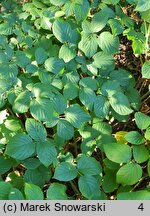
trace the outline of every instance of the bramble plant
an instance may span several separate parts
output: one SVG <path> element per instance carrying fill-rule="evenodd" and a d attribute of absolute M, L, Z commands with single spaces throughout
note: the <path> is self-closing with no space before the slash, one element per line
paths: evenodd
<path fill-rule="evenodd" d="M 144 0 L 88 0 L 42 0 L 21 1 L 5 0 L 0 3 L 1 10 L 0 15 L 0 175 L 0 200 L 65 200 L 69 199 L 80 200 L 150 200 L 149 178 L 150 174 L 150 125 L 149 108 L 146 107 L 149 96 L 148 80 L 150 76 L 150 1 Z M 130 53 L 125 60 L 118 62 L 123 48 L 130 45 Z M 132 57 L 131 64 L 125 64 Z M 138 60 L 137 68 L 134 63 Z"/>

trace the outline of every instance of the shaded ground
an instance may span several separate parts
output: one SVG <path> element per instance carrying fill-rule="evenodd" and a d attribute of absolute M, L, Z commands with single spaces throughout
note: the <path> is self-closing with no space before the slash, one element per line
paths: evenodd
<path fill-rule="evenodd" d="M 133 75 L 136 81 L 136 87 L 139 92 L 140 95 L 142 100 L 142 104 L 140 109 L 143 113 L 148 114 L 150 114 L 150 96 L 148 92 L 148 87 L 150 83 L 150 80 L 146 79 L 143 79 L 141 73 L 141 61 L 145 62 L 144 61 L 144 55 L 140 57 L 141 56 L 136 57 L 133 53 L 132 48 L 132 42 L 128 40 L 127 39 L 125 36 L 122 36 L 120 40 L 120 44 L 119 53 L 115 55 L 116 67 L 119 68 L 123 68 L 131 72 Z"/>

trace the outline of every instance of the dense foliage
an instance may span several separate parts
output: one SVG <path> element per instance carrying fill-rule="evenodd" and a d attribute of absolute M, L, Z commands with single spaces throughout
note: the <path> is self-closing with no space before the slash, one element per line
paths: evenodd
<path fill-rule="evenodd" d="M 8 199 L 12 200 L 19 199 L 59 199 L 86 199 L 90 200 L 97 199 L 125 199 L 129 200 L 136 199 L 150 199 L 149 179 L 150 175 L 150 119 L 148 115 L 150 111 L 148 106 L 149 92 L 148 80 L 150 76 L 150 0 L 73 0 L 41 0 L 24 1 L 2 0 L 1 4 L 0 21 L 0 175 L 0 199 Z M 129 48 L 129 53 L 125 53 L 125 60 L 121 54 L 122 47 Z M 131 64 L 126 63 L 131 60 Z"/>

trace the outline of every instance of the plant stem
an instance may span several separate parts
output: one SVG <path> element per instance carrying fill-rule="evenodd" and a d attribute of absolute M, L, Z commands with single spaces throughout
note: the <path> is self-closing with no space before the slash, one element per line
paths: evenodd
<path fill-rule="evenodd" d="M 73 145 L 76 157 L 77 157 L 78 153 L 78 148 L 75 138 L 74 141 Z"/>
<path fill-rule="evenodd" d="M 142 177 L 139 181 L 130 191 L 131 192 L 132 192 L 139 186 L 142 181 L 143 181 L 144 177 Z"/>
<path fill-rule="evenodd" d="M 80 193 L 75 184 L 73 181 L 70 181 L 71 186 L 76 195 L 80 195 Z"/>
<path fill-rule="evenodd" d="M 8 105 L 7 109 L 10 114 L 14 117 L 16 118 L 16 116 L 10 107 Z"/>
<path fill-rule="evenodd" d="M 140 57 L 141 67 L 143 65 L 143 61 L 142 56 L 141 54 Z"/>
<path fill-rule="evenodd" d="M 149 97 L 150 93 L 149 91 L 145 93 L 141 98 L 141 100 L 144 100 L 148 95 Z"/>

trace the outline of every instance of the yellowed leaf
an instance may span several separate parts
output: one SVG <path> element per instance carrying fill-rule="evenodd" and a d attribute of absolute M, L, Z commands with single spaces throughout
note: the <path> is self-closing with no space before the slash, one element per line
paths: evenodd
<path fill-rule="evenodd" d="M 125 135 L 129 132 L 125 131 L 118 131 L 115 135 L 115 137 L 118 143 L 125 144 L 127 144 L 127 142 L 124 137 L 125 137 Z"/>

